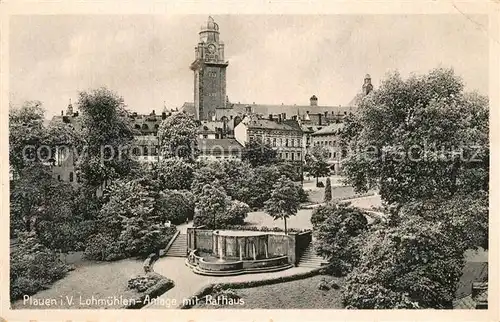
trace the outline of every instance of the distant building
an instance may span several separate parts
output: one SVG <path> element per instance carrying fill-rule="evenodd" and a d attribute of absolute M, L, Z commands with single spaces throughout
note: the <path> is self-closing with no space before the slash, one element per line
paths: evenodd
<path fill-rule="evenodd" d="M 328 162 L 331 166 L 331 169 L 337 174 L 341 172 L 341 165 L 342 159 L 346 156 L 346 152 L 341 149 L 339 142 L 339 131 L 342 129 L 343 125 L 342 123 L 333 123 L 311 134 L 311 146 L 319 146 L 325 148 L 328 152 Z"/>
<path fill-rule="evenodd" d="M 234 139 L 197 139 L 197 145 L 199 152 L 198 160 L 241 160 L 242 158 L 244 146 Z"/>
<path fill-rule="evenodd" d="M 224 58 L 224 44 L 220 39 L 220 32 L 219 27 L 212 17 L 209 17 L 207 22 L 202 26 L 199 35 L 200 39 L 195 49 L 195 61 L 189 66 L 194 73 L 194 101 L 185 103 L 180 109 L 191 114 L 201 121 L 222 121 L 226 124 L 225 129 L 227 137 L 232 137 L 235 128 L 247 114 L 255 114 L 263 118 L 270 116 L 277 118 L 281 115 L 285 115 L 284 118 L 300 120 L 302 124 L 322 126 L 341 121 L 345 115 L 355 111 L 359 99 L 369 94 L 373 89 L 370 75 L 366 75 L 364 81 L 361 92 L 346 106 L 334 106 L 320 105 L 317 95 L 312 95 L 309 100 L 309 105 L 289 105 L 281 104 L 277 105 L 233 102 L 229 101 L 226 91 L 226 70 L 229 64 Z"/>
<path fill-rule="evenodd" d="M 235 139 L 244 146 L 250 141 L 255 140 L 269 145 L 278 152 L 278 157 L 284 161 L 301 162 L 303 157 L 302 142 L 302 132 L 297 122 L 293 120 L 286 122 L 281 119 L 276 120 L 272 119 L 262 119 L 255 116 L 247 116 L 237 125 L 234 131 Z"/>

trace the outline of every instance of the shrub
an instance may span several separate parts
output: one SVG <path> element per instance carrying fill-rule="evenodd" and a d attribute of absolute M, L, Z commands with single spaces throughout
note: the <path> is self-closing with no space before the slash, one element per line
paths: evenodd
<path fill-rule="evenodd" d="M 87 245 L 84 252 L 84 256 L 88 259 L 104 261 L 109 261 L 121 259 L 126 257 L 126 256 L 121 243 L 117 240 L 105 234 L 100 233 L 93 236 L 88 240 Z"/>
<path fill-rule="evenodd" d="M 46 288 L 55 281 L 64 277 L 71 267 L 64 264 L 56 253 L 43 246 L 33 233 L 23 233 L 19 235 L 19 243 L 17 248 L 11 253 L 10 272 L 10 295 L 11 301 L 20 298 L 24 295 L 31 295 L 41 290 Z"/>
<path fill-rule="evenodd" d="M 357 237 L 367 229 L 368 222 L 363 211 L 345 204 L 330 204 L 315 210 L 314 215 L 311 220 L 315 226 L 316 250 L 322 256 L 329 259 L 330 263 L 330 272 L 336 275 L 344 275 L 349 272 L 357 265 L 360 256 L 359 251 L 361 240 Z"/>
<path fill-rule="evenodd" d="M 195 209 L 194 197 L 191 192 L 184 190 L 179 191 L 177 190 L 164 190 L 159 193 L 159 197 L 156 201 L 155 207 L 161 218 L 162 222 L 170 221 L 176 225 L 186 222 L 187 219 L 192 219 L 194 215 L 194 207 Z"/>
<path fill-rule="evenodd" d="M 331 181 L 329 177 L 326 180 L 326 184 L 325 188 L 324 199 L 325 202 L 328 202 L 332 200 L 332 194 Z"/>
<path fill-rule="evenodd" d="M 138 291 L 139 292 L 143 292 L 147 290 L 149 288 L 157 284 L 160 279 L 157 275 L 139 275 L 129 280 L 127 285 L 129 289 L 134 289 Z"/>
<path fill-rule="evenodd" d="M 324 183 L 321 181 L 319 181 L 316 185 L 316 187 L 321 187 L 321 188 L 325 187 Z"/>
<path fill-rule="evenodd" d="M 96 221 L 92 220 L 86 220 L 84 221 L 52 222 L 48 221 L 41 221 L 38 225 L 39 237 L 41 242 L 50 249 L 57 250 L 66 253 L 70 251 L 80 251 L 85 249 L 87 240 L 96 232 Z"/>

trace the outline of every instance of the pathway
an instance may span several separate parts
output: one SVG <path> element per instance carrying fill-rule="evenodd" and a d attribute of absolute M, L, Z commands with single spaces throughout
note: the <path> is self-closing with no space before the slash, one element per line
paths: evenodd
<path fill-rule="evenodd" d="M 291 275 L 308 272 L 312 268 L 300 267 L 295 267 L 282 271 L 270 273 L 252 274 L 246 274 L 234 276 L 216 277 L 218 276 L 204 276 L 193 273 L 184 263 L 185 258 L 164 257 L 159 259 L 154 266 L 154 271 L 174 281 L 175 287 L 171 289 L 161 296 L 154 302 L 143 309 L 175 309 L 181 304 L 184 299 L 187 299 L 206 285 L 213 283 L 234 282 L 252 281 Z"/>

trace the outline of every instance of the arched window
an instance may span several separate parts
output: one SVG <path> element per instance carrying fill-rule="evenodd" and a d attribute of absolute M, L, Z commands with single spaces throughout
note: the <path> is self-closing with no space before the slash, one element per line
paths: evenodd
<path fill-rule="evenodd" d="M 74 181 L 74 176 L 73 172 L 70 172 L 69 177 L 69 181 L 72 182 Z"/>
<path fill-rule="evenodd" d="M 59 174 L 57 178 L 58 178 L 58 181 L 61 181 L 61 176 Z"/>
<path fill-rule="evenodd" d="M 144 150 L 144 154 L 142 154 L 146 156 L 149 155 L 149 151 L 147 146 L 145 146 L 143 150 Z"/>
<path fill-rule="evenodd" d="M 141 128 L 139 124 L 135 124 L 134 127 L 135 129 L 139 129 L 140 131 Z"/>
<path fill-rule="evenodd" d="M 132 151 L 132 154 L 135 156 L 139 156 L 140 154 L 140 149 L 138 147 L 134 147 Z"/>

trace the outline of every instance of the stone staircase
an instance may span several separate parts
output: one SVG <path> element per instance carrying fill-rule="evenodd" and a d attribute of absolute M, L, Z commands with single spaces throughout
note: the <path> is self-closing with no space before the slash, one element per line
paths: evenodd
<path fill-rule="evenodd" d="M 300 267 L 314 268 L 318 268 L 324 265 L 328 264 L 328 262 L 320 256 L 316 255 L 313 245 L 312 241 L 305 250 L 301 257 L 297 266 Z"/>
<path fill-rule="evenodd" d="M 187 257 L 187 234 L 184 234 L 180 233 L 174 241 L 171 246 L 166 253 L 166 256 L 175 257 Z"/>

